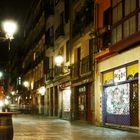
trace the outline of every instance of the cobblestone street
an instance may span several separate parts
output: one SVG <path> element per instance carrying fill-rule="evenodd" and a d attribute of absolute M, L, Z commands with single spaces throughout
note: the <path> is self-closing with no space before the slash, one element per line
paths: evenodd
<path fill-rule="evenodd" d="M 63 120 L 50 118 L 38 116 L 24 115 L 20 114 L 20 115 L 13 116 L 14 135 L 14 139 L 12 140 L 139 140 L 140 138 L 140 134 L 124 131 L 106 128 L 100 127 L 96 127 L 90 124 L 82 123 L 75 121 L 71 123 L 71 122 Z"/>

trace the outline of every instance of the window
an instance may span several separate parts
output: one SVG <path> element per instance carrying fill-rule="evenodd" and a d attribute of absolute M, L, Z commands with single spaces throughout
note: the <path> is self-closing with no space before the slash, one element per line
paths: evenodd
<path fill-rule="evenodd" d="M 112 30 L 112 44 L 115 44 L 116 42 L 116 28 Z"/>
<path fill-rule="evenodd" d="M 67 23 L 69 19 L 69 9 L 70 5 L 69 4 L 69 0 L 65 0 L 64 3 L 65 1 L 65 22 Z"/>
<path fill-rule="evenodd" d="M 140 11 L 138 14 L 138 31 L 140 31 Z"/>
<path fill-rule="evenodd" d="M 120 19 L 121 21 L 122 15 L 122 2 L 123 1 L 119 0 L 116 2 L 116 0 L 114 0 L 112 1 L 113 5 L 112 3 L 113 9 L 112 7 L 113 15 L 113 24 L 119 21 Z M 113 1 L 114 1 L 114 2 L 113 3 Z"/>
<path fill-rule="evenodd" d="M 134 16 L 130 18 L 130 35 L 136 32 L 136 20 L 135 16 Z"/>
<path fill-rule="evenodd" d="M 66 43 L 66 62 L 68 62 L 70 57 L 70 43 L 69 39 Z"/>
<path fill-rule="evenodd" d="M 125 16 L 126 16 L 132 12 L 136 9 L 136 0 L 125 0 Z"/>
<path fill-rule="evenodd" d="M 134 16 L 125 21 L 123 26 L 124 38 L 129 37 L 127 36 L 131 35 L 136 32 L 136 17 Z"/>
<path fill-rule="evenodd" d="M 122 38 L 122 25 L 119 25 L 117 28 L 117 35 L 116 33 L 117 42 L 121 40 Z"/>
<path fill-rule="evenodd" d="M 112 44 L 114 44 L 121 40 L 122 38 L 122 25 L 120 25 L 118 26 L 112 30 Z"/>
<path fill-rule="evenodd" d="M 129 20 L 126 20 L 124 23 L 123 27 L 124 37 L 125 38 L 129 36 Z"/>

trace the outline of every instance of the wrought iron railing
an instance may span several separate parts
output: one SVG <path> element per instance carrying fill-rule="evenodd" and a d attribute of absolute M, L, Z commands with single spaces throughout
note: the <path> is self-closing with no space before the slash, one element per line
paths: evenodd
<path fill-rule="evenodd" d="M 53 79 L 53 69 L 49 69 L 48 71 L 47 69 L 46 76 L 46 81 L 49 80 Z"/>
<path fill-rule="evenodd" d="M 54 69 L 54 76 L 59 76 L 63 74 L 63 67 L 55 66 Z"/>
<path fill-rule="evenodd" d="M 89 55 L 85 57 L 81 60 L 80 65 L 81 74 L 85 74 L 91 71 L 92 69 L 92 58 L 91 60 L 92 56 L 91 58 Z"/>

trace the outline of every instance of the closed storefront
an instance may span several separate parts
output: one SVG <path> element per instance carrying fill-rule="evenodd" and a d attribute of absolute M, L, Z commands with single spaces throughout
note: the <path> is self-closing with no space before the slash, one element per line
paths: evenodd
<path fill-rule="evenodd" d="M 136 61 L 134 62 L 120 66 L 104 72 L 102 73 L 103 79 L 102 107 L 103 121 L 104 124 L 116 124 L 120 125 L 137 126 L 139 125 L 138 114 L 138 62 Z"/>

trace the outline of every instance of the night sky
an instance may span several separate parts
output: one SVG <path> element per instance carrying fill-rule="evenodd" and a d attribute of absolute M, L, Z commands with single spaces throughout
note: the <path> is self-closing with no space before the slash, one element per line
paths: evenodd
<path fill-rule="evenodd" d="M 3 36 L 3 32 L 1 32 L 2 31 L 1 26 L 2 21 L 6 20 L 7 19 L 11 19 L 17 22 L 18 26 L 18 31 L 16 36 L 19 36 L 16 38 L 15 36 L 14 42 L 18 42 L 18 41 L 20 38 L 20 34 L 22 33 L 24 20 L 27 14 L 31 4 L 33 0 L 0 0 L 0 32 L 0 37 Z M 8 59 L 7 55 L 8 51 L 7 42 L 3 42 L 0 38 L 0 69 L 5 66 L 5 62 L 6 64 Z"/>

